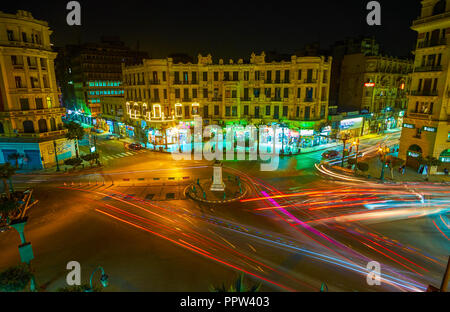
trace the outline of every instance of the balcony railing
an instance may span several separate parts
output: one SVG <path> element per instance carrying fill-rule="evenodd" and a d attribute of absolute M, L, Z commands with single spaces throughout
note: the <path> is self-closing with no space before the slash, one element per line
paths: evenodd
<path fill-rule="evenodd" d="M 306 98 L 305 97 L 304 102 L 314 102 L 314 99 L 312 98 Z"/>
<path fill-rule="evenodd" d="M 317 81 L 317 79 L 306 79 L 305 78 L 304 83 L 316 83 Z"/>
<path fill-rule="evenodd" d="M 438 96 L 438 92 L 436 91 L 419 91 L 415 90 L 417 91 L 411 91 L 410 95 L 413 96 Z"/>
<path fill-rule="evenodd" d="M 160 84 L 160 80 L 158 79 L 152 79 L 151 81 L 150 79 L 150 84 L 159 85 Z"/>
<path fill-rule="evenodd" d="M 44 138 L 57 136 L 61 136 L 66 134 L 68 130 L 66 129 L 61 130 L 51 131 L 39 133 L 30 133 L 20 132 L 15 134 L 16 137 L 29 138 Z"/>
<path fill-rule="evenodd" d="M 433 115 L 428 113 L 423 113 L 413 110 L 407 113 L 407 117 L 415 118 L 428 119 L 430 115 L 431 116 Z"/>
<path fill-rule="evenodd" d="M 442 65 L 437 65 L 439 66 L 425 66 L 417 67 L 415 68 L 415 72 L 427 72 L 442 71 Z"/>
<path fill-rule="evenodd" d="M 440 38 L 442 39 L 424 41 L 419 42 L 417 47 L 418 49 L 432 47 L 443 45 L 446 45 L 446 38 Z"/>
<path fill-rule="evenodd" d="M 271 84 L 272 82 L 272 80 L 267 80 L 266 78 L 265 83 L 267 84 Z"/>

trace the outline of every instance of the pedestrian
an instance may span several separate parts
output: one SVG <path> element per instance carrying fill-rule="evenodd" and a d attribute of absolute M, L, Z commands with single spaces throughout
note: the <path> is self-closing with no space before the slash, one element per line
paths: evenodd
<path fill-rule="evenodd" d="M 449 171 L 446 167 L 444 170 L 445 177 L 446 176 L 450 175 L 449 174 Z"/>
<path fill-rule="evenodd" d="M 422 165 L 420 165 L 418 171 L 419 174 L 422 174 L 424 166 Z"/>
<path fill-rule="evenodd" d="M 407 165 L 403 165 L 402 168 L 402 175 L 404 175 L 405 174 L 406 166 Z"/>

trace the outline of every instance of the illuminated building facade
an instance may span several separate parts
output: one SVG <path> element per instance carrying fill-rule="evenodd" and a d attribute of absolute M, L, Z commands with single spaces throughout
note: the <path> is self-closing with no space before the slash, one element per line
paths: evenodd
<path fill-rule="evenodd" d="M 406 160 L 408 165 L 412 167 L 418 167 L 420 157 L 430 156 L 440 159 L 443 163 L 443 167 L 449 167 L 450 159 L 450 107 L 449 103 L 450 93 L 449 85 L 450 81 L 450 74 L 449 70 L 450 62 L 450 0 L 427 0 L 422 2 L 422 9 L 421 16 L 413 22 L 412 29 L 418 32 L 418 37 L 415 55 L 414 71 L 412 75 L 412 83 L 407 112 L 404 121 L 400 146 L 399 157 Z"/>
<path fill-rule="evenodd" d="M 64 95 L 63 102 L 66 107 L 71 110 L 81 112 L 79 115 L 84 123 L 95 125 L 97 116 L 101 113 L 101 97 L 112 97 L 123 96 L 124 92 L 122 81 L 122 71 L 121 64 L 136 64 L 141 62 L 143 58 L 149 57 L 146 52 L 134 51 L 127 47 L 117 37 L 102 37 L 100 43 L 88 43 L 77 45 L 69 45 L 61 49 L 57 61 L 57 66 L 58 80 Z"/>
<path fill-rule="evenodd" d="M 52 49 L 50 39 L 51 32 L 47 22 L 34 19 L 30 12 L 20 10 L 15 14 L 7 14 L 0 11 L 0 163 L 10 162 L 15 166 L 15 161 L 10 158 L 11 154 L 20 154 L 21 156 L 18 160 L 20 167 L 27 169 L 38 169 L 56 164 L 55 150 L 60 161 L 73 155 L 74 151 L 73 143 L 64 138 L 66 131 L 63 127 L 61 119 L 66 109 L 60 105 L 60 91 L 57 86 L 55 77 L 54 62 L 56 54 Z"/>
<path fill-rule="evenodd" d="M 288 59 L 280 61 L 266 62 L 265 52 L 260 55 L 252 54 L 248 61 L 240 59 L 236 62 L 230 60 L 226 64 L 221 58 L 218 63 L 213 63 L 211 55 L 206 56 L 198 55 L 198 63 L 174 62 L 173 58 L 161 59 L 145 59 L 141 65 L 131 66 L 123 66 L 124 85 L 127 116 L 138 125 L 143 119 L 148 127 L 157 127 L 161 124 L 172 122 L 192 122 L 195 115 L 203 118 L 203 124 L 252 124 L 256 125 L 277 123 L 292 129 L 320 131 L 328 116 L 328 100 L 330 73 L 332 59 L 324 56 L 310 56 L 300 57 L 293 55 Z"/>
<path fill-rule="evenodd" d="M 370 132 L 374 132 L 387 129 L 400 127 L 403 119 L 404 111 L 407 106 L 407 95 L 410 85 L 410 79 L 409 75 L 413 69 L 413 61 L 389 57 L 377 56 L 370 56 L 359 53 L 353 54 L 345 55 L 342 63 L 340 79 L 339 99 L 340 107 L 348 111 L 359 111 L 364 114 L 373 114 L 371 119 L 368 121 L 370 125 Z"/>

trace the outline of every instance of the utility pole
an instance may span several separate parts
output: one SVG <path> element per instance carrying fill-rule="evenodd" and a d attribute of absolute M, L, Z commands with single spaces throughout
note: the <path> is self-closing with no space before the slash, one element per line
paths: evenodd
<path fill-rule="evenodd" d="M 60 171 L 58 158 L 57 151 L 57 145 L 55 139 L 53 142 L 54 147 L 55 159 L 57 167 L 57 171 Z"/>

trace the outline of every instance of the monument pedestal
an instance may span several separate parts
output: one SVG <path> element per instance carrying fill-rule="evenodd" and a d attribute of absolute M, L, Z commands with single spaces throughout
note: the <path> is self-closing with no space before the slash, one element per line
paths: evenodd
<path fill-rule="evenodd" d="M 225 184 L 223 183 L 222 174 L 222 165 L 220 162 L 216 162 L 213 167 L 213 183 L 210 188 L 211 191 L 225 191 Z"/>

